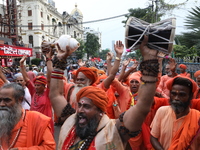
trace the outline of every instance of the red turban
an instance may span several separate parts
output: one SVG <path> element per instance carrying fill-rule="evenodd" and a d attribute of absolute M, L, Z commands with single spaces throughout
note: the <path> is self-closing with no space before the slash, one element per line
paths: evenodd
<path fill-rule="evenodd" d="M 181 64 L 180 63 L 179 68 L 181 68 L 186 70 L 187 68 L 187 66 L 183 64 Z"/>
<path fill-rule="evenodd" d="M 200 70 L 199 70 L 194 73 L 194 77 L 197 78 L 200 74 Z"/>
<path fill-rule="evenodd" d="M 34 78 L 33 82 L 39 84 L 47 85 L 45 84 L 47 84 L 47 80 L 46 77 L 42 76 L 36 76 L 38 77 Z"/>
<path fill-rule="evenodd" d="M 83 88 L 77 93 L 76 97 L 77 95 L 77 101 L 78 103 L 80 99 L 84 97 L 86 97 L 90 99 L 91 99 L 95 106 L 96 106 L 104 112 L 106 112 L 106 110 L 108 102 L 108 98 L 106 92 L 101 89 L 102 88 L 98 88 L 93 86 L 88 86 Z"/>
<path fill-rule="evenodd" d="M 91 82 L 91 85 L 96 82 L 97 78 L 97 74 L 95 72 L 94 73 L 92 69 L 85 67 L 81 67 L 77 70 L 76 75 L 77 78 L 79 72 L 82 72 L 87 78 L 91 80 L 92 84 Z"/>
<path fill-rule="evenodd" d="M 170 79 L 166 82 L 167 88 L 169 90 L 173 89 L 172 88 L 173 82 L 174 84 L 174 79 L 177 78 L 184 78 L 190 80 L 190 81 L 192 84 L 192 92 L 194 93 L 197 89 L 198 88 L 196 82 L 192 79 L 188 77 L 178 76 L 175 77 Z"/>
<path fill-rule="evenodd" d="M 77 70 L 73 70 L 75 71 L 72 71 L 72 74 L 76 76 L 76 74 Z"/>

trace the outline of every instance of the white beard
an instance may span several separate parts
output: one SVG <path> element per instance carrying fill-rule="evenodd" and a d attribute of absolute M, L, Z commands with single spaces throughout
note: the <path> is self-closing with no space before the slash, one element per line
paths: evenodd
<path fill-rule="evenodd" d="M 75 103 L 76 105 L 76 96 L 79 91 L 84 87 L 89 86 L 89 81 L 85 84 L 75 84 L 75 86 L 72 92 L 70 98 L 70 100 L 72 107 Z"/>
<path fill-rule="evenodd" d="M 21 105 L 17 103 L 12 107 L 11 108 L 5 107 L 0 107 L 0 138 L 6 138 L 10 139 L 9 137 L 11 136 L 11 132 L 12 130 L 18 122 L 20 120 L 21 116 Z"/>

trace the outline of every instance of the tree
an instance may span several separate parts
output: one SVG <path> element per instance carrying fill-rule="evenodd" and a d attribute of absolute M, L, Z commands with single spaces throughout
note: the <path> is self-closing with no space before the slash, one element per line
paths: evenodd
<path fill-rule="evenodd" d="M 83 40 L 79 39 L 77 39 L 77 40 L 80 44 L 79 48 L 74 52 L 77 59 L 82 59 L 83 58 L 85 54 L 85 49 L 84 51 L 85 44 Z"/>
<path fill-rule="evenodd" d="M 190 30 L 190 32 L 186 32 L 182 33 L 182 35 L 177 36 L 178 40 L 179 40 L 181 45 L 184 45 L 189 49 L 195 53 L 195 55 L 200 55 L 200 5 L 198 8 L 197 5 L 194 9 L 193 7 L 191 11 L 188 12 L 190 13 L 186 18 L 186 23 L 185 21 L 186 25 L 185 24 L 186 28 Z"/>
<path fill-rule="evenodd" d="M 103 60 L 106 60 L 107 53 L 111 50 L 107 49 L 105 50 L 101 50 L 103 51 L 99 53 L 99 57 Z"/>
<path fill-rule="evenodd" d="M 34 58 L 31 60 L 31 64 L 34 65 L 39 66 L 41 61 L 42 60 L 38 58 Z"/>
<path fill-rule="evenodd" d="M 90 56 L 98 57 L 96 56 L 98 56 L 99 48 L 100 50 L 99 38 L 95 35 L 91 33 L 87 33 L 87 37 L 86 40 L 87 38 L 85 45 L 85 50 L 87 54 L 87 58 L 88 60 Z"/>
<path fill-rule="evenodd" d="M 127 18 L 125 21 L 123 21 L 121 22 L 126 24 L 126 23 L 129 17 L 133 16 L 140 19 L 145 21 L 151 23 L 157 22 L 161 20 L 161 17 L 167 14 L 167 12 L 174 10 L 176 8 L 178 8 L 185 4 L 188 1 L 186 0 L 185 2 L 177 4 L 173 4 L 165 3 L 164 0 L 152 0 L 152 4 L 148 4 L 150 5 L 148 7 L 143 9 L 139 8 L 133 9 L 132 8 L 128 10 L 129 12 L 129 14 L 124 16 Z"/>

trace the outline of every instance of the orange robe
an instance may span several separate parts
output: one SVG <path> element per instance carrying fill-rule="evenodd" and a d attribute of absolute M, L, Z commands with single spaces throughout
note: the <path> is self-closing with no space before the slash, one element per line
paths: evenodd
<path fill-rule="evenodd" d="M 192 139 L 195 135 L 199 127 L 198 122 L 200 118 L 200 112 L 194 109 L 190 109 L 190 111 L 188 114 L 177 119 L 175 114 L 171 106 L 164 106 L 160 108 L 159 108 L 151 125 L 152 129 L 151 130 L 151 135 L 156 138 L 158 138 L 158 140 L 165 150 L 182 150 L 186 148 L 189 144 Z M 200 139 L 200 135 L 198 135 L 198 136 L 191 145 L 190 150 L 199 150 Z"/>
<path fill-rule="evenodd" d="M 190 74 L 186 72 L 184 73 L 180 73 L 179 76 L 188 77 L 190 78 Z"/>
<path fill-rule="evenodd" d="M 21 130 L 17 139 L 12 148 L 18 148 L 18 150 L 55 150 L 55 142 L 51 132 L 50 121 L 51 119 L 48 117 L 40 113 L 34 111 L 30 111 L 26 110 L 26 112 L 23 108 L 23 113 L 21 118 L 20 120 L 14 128 L 11 133 L 11 144 L 16 137 L 17 133 L 21 127 Z M 9 147 L 5 144 L 8 142 L 3 141 L 3 149 L 7 149 Z"/>

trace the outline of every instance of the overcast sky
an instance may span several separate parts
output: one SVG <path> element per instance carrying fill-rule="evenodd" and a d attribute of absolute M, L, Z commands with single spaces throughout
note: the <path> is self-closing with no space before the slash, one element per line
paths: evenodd
<path fill-rule="evenodd" d="M 79 10 L 82 12 L 83 16 L 83 22 L 90 21 L 107 18 L 117 16 L 128 13 L 128 9 L 133 8 L 146 8 L 151 1 L 149 0 L 54 0 L 56 4 L 56 7 L 61 14 L 63 11 L 67 11 L 70 14 L 73 9 L 75 8 L 75 4 L 77 4 Z M 102 34 L 102 49 L 104 49 L 108 48 L 112 49 L 112 41 L 121 40 L 124 44 L 125 34 L 125 28 L 123 27 L 122 20 L 125 20 L 125 17 L 120 17 L 114 19 L 98 22 L 87 24 L 83 24 L 84 27 L 90 27 L 100 31 Z M 187 5 L 182 7 L 181 9 L 172 12 L 173 14 L 169 16 L 165 16 L 164 19 L 171 17 L 176 17 L 176 23 L 177 27 L 176 30 L 176 34 L 180 34 L 181 32 L 185 30 L 183 25 L 185 17 L 188 13 L 188 10 L 195 6 L 195 5 L 199 6 L 200 2 L 196 2 L 200 0 L 188 0 Z M 184 2 L 186 0 L 165 0 L 165 2 L 176 3 Z"/>

